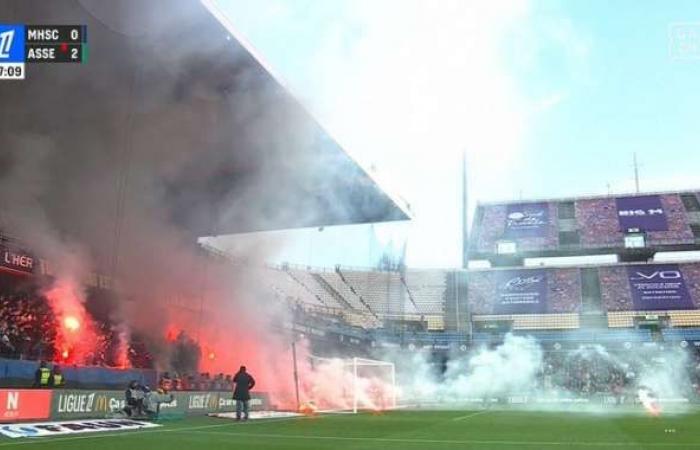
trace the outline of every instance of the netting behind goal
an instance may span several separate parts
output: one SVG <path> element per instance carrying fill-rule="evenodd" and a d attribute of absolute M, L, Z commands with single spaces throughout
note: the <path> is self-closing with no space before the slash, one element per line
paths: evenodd
<path fill-rule="evenodd" d="M 311 368 L 301 381 L 304 386 L 306 406 L 321 412 L 357 412 L 363 410 L 379 411 L 396 408 L 395 365 L 390 362 L 359 358 L 342 359 L 338 358 L 326 358 L 311 356 L 310 361 Z"/>

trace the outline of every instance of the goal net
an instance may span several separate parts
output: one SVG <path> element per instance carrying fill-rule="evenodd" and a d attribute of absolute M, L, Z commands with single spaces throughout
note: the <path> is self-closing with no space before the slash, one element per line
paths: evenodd
<path fill-rule="evenodd" d="M 301 408 L 309 408 L 319 412 L 349 412 L 356 413 L 361 410 L 378 411 L 396 408 L 395 365 L 390 362 L 360 358 L 343 359 L 339 358 L 326 358 L 310 356 L 310 370 L 300 376 L 303 387 L 304 397 Z"/>

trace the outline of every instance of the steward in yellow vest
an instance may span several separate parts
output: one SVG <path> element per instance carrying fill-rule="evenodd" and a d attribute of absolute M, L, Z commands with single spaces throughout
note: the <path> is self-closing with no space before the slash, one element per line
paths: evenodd
<path fill-rule="evenodd" d="M 46 361 L 41 361 L 39 368 L 36 370 L 35 374 L 34 387 L 41 388 L 49 388 L 49 381 L 51 377 L 51 372 L 47 365 Z"/>
<path fill-rule="evenodd" d="M 60 388 L 64 387 L 65 383 L 65 379 L 62 373 L 60 366 L 54 365 L 52 374 L 51 375 L 49 385 L 53 388 Z"/>

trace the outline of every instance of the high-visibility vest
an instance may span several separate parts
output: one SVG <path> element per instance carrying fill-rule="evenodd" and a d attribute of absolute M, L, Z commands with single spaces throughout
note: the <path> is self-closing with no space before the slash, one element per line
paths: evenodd
<path fill-rule="evenodd" d="M 47 368 L 44 367 L 39 369 L 40 371 L 40 385 L 43 386 L 48 386 L 50 377 L 51 375 L 51 371 Z"/>
<path fill-rule="evenodd" d="M 64 381 L 63 375 L 61 374 L 54 374 L 53 377 L 53 386 L 55 387 L 59 387 L 63 385 Z"/>

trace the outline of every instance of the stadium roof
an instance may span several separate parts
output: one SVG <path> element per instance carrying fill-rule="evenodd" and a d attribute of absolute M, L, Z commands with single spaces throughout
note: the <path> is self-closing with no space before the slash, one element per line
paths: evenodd
<path fill-rule="evenodd" d="M 0 96 L 3 102 L 0 136 L 37 134 L 48 138 L 64 151 L 85 142 L 109 150 L 113 162 L 129 157 L 132 172 L 142 164 L 155 165 L 165 180 L 162 187 L 165 206 L 173 219 L 197 236 L 313 226 L 407 220 L 407 209 L 387 193 L 357 164 L 272 74 L 210 4 L 194 0 L 130 0 L 108 1 L 84 0 L 11 0 L 3 3 L 0 21 L 7 23 L 50 24 L 86 24 L 88 31 L 89 59 L 86 65 L 28 64 L 26 81 L 0 82 Z M 187 146 L 198 153 L 197 163 L 187 170 L 171 173 L 171 162 L 164 147 Z M 86 169 L 90 167 L 90 158 L 85 158 Z"/>

